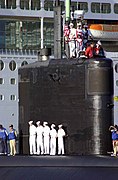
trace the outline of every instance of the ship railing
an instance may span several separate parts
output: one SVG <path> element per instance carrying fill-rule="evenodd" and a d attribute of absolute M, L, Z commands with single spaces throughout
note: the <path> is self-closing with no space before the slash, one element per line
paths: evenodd
<path fill-rule="evenodd" d="M 37 55 L 39 51 L 37 50 L 31 50 L 23 49 L 25 50 L 13 49 L 0 49 L 0 55 L 23 55 L 32 56 L 36 56 Z"/>

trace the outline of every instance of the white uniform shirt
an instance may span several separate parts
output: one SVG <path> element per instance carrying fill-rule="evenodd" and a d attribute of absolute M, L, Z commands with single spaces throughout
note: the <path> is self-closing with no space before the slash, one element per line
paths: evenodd
<path fill-rule="evenodd" d="M 44 134 L 43 133 L 44 137 L 51 135 L 50 134 L 50 128 L 47 126 L 46 126 L 43 128 Z"/>
<path fill-rule="evenodd" d="M 65 136 L 65 132 L 62 128 L 58 130 L 58 138 L 63 138 L 61 137 Z"/>
<path fill-rule="evenodd" d="M 76 36 L 76 29 L 75 28 L 71 28 L 70 31 L 69 35 L 69 39 L 70 41 L 75 40 Z"/>
<path fill-rule="evenodd" d="M 57 137 L 57 133 L 55 129 L 54 128 L 50 130 L 50 134 L 51 138 L 56 138 Z"/>
<path fill-rule="evenodd" d="M 43 133 L 44 129 L 42 125 L 41 125 L 39 126 L 38 126 L 36 130 L 37 132 L 37 136 L 41 136 Z"/>
<path fill-rule="evenodd" d="M 31 125 L 29 128 L 30 137 L 31 136 L 36 134 L 36 129 L 35 125 Z"/>

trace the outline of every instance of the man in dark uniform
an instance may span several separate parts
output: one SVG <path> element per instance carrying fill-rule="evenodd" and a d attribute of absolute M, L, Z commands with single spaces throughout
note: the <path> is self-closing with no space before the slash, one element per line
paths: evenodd
<path fill-rule="evenodd" d="M 83 34 L 83 49 L 84 51 L 87 47 L 88 42 L 89 38 L 92 40 L 93 40 L 92 35 L 89 29 L 88 30 L 88 25 L 86 24 L 84 25 Z"/>

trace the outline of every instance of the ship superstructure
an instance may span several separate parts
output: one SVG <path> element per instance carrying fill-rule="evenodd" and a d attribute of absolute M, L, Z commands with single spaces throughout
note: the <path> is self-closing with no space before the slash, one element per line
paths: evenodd
<path fill-rule="evenodd" d="M 18 68 L 25 64 L 34 62 L 38 60 L 38 51 L 42 48 L 47 47 L 51 48 L 52 56 L 54 53 L 54 8 L 55 0 L 0 0 L 0 110 L 1 118 L 0 123 L 7 128 L 9 124 L 13 123 L 16 129 L 18 129 L 18 118 L 19 120 L 18 111 L 19 113 L 18 104 L 19 99 L 18 94 Z M 79 10 L 84 10 L 85 12 L 84 18 L 90 26 L 92 24 L 100 24 L 115 25 L 117 32 L 118 2 L 117 0 L 112 1 L 108 0 L 94 0 L 96 1 L 88 0 L 74 0 L 76 1 L 71 0 L 71 7 L 73 7 L 74 11 Z M 115 59 L 115 68 L 117 65 L 117 39 L 113 37 L 113 43 L 111 43 L 112 37 L 109 42 L 108 39 L 103 39 L 102 43 L 107 51 L 112 52 L 116 51 L 116 55 L 107 53 L 109 57 L 113 56 L 113 62 Z M 115 69 L 113 70 L 116 74 L 114 81 L 115 97 L 117 97 L 117 91 L 118 86 L 117 79 L 117 73 Z M 59 1 L 62 6 L 62 12 L 65 8 L 65 1 Z M 115 111 L 116 115 L 117 117 L 118 112 Z M 115 32 L 110 32 L 113 34 Z"/>

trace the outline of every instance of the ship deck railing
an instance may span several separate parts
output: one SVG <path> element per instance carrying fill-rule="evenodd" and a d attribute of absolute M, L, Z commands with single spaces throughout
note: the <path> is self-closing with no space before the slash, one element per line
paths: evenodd
<path fill-rule="evenodd" d="M 27 55 L 32 56 L 37 56 L 37 55 L 39 51 L 40 50 L 30 50 L 24 49 L 26 50 L 12 49 L 0 49 L 0 55 L 22 55 L 20 56 L 25 55 L 29 56 Z"/>

